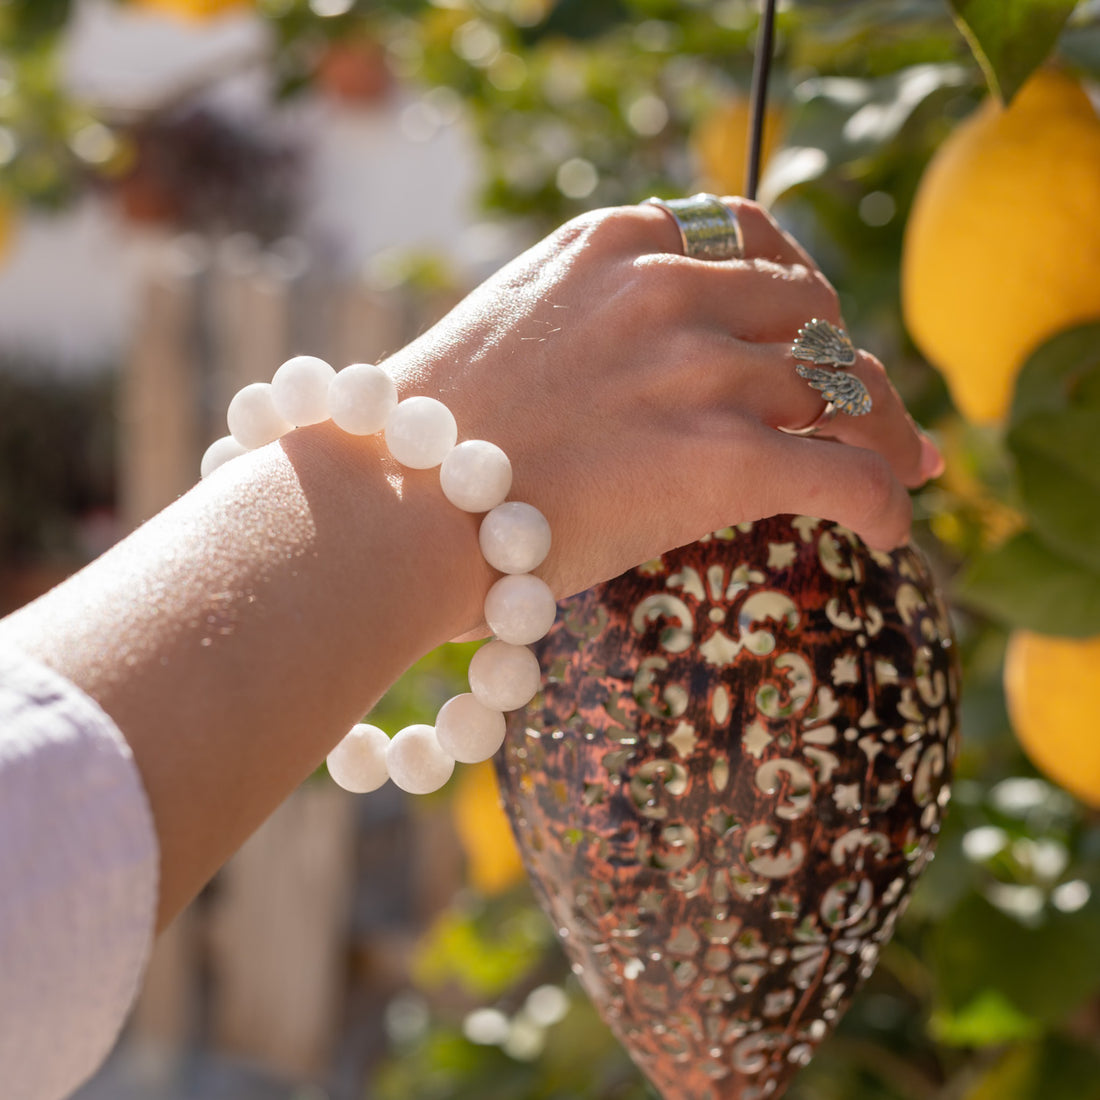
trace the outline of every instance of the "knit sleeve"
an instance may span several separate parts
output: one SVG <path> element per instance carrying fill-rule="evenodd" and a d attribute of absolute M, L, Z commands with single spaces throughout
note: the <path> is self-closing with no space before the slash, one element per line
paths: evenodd
<path fill-rule="evenodd" d="M 130 748 L 111 719 L 92 700 L 55 672 L 17 653 L 0 650 L 0 1081 L 7 1100 L 62 1100 L 93 1074 L 112 1048 L 135 997 L 152 942 L 157 896 L 158 850 L 150 808 Z"/>

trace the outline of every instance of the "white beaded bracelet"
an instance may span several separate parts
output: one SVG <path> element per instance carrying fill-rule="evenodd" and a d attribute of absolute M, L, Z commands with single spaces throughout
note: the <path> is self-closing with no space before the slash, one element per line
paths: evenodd
<path fill-rule="evenodd" d="M 274 441 L 290 431 L 329 419 L 349 434 L 370 435 L 382 432 L 392 458 L 411 469 L 439 468 L 441 489 L 448 500 L 464 512 L 486 513 L 479 530 L 479 545 L 487 562 L 504 575 L 492 585 L 485 599 L 484 616 L 495 637 L 476 652 L 469 667 L 470 692 L 453 697 L 439 711 L 434 725 L 408 725 L 391 738 L 376 726 L 360 723 L 353 728 L 327 757 L 328 771 L 339 785 L 358 794 L 378 789 L 390 778 L 401 789 L 414 794 L 431 793 L 448 782 L 456 762 L 476 763 L 493 757 L 506 736 L 504 712 L 524 706 L 537 693 L 542 677 L 537 659 L 528 646 L 548 633 L 557 611 L 554 596 L 545 582 L 531 574 L 550 552 L 551 534 L 547 520 L 533 505 L 506 500 L 513 479 L 510 461 L 498 446 L 480 439 L 458 443 L 456 419 L 442 402 L 419 395 L 400 401 L 392 378 L 378 365 L 356 363 L 337 373 L 326 361 L 310 356 L 297 356 L 279 367 L 271 382 L 246 385 L 230 402 L 227 417 L 230 434 L 210 444 L 201 461 L 203 479 L 228 460 Z"/>

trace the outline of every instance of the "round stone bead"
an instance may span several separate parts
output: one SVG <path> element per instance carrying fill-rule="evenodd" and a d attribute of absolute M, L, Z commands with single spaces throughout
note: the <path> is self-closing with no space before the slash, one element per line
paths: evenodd
<path fill-rule="evenodd" d="M 483 440 L 467 440 L 454 447 L 443 460 L 440 470 L 440 482 L 443 493 L 451 503 L 462 510 L 473 513 L 487 512 L 504 502 L 511 486 L 513 470 L 506 454 L 499 446 Z"/>
<path fill-rule="evenodd" d="M 540 579 L 529 574 L 503 576 L 489 589 L 484 606 L 485 618 L 492 632 L 501 640 L 514 645 L 528 645 L 543 637 L 553 624 L 556 613 L 556 603 L 550 588 Z"/>
<path fill-rule="evenodd" d="M 485 706 L 471 693 L 456 695 L 440 709 L 435 723 L 436 736 L 441 748 L 458 762 L 472 764 L 490 759 L 504 742 L 506 724 L 502 711 Z"/>
<path fill-rule="evenodd" d="M 452 775 L 456 760 L 443 750 L 438 741 L 433 727 L 424 723 L 403 728 L 391 740 L 387 750 L 386 759 L 387 771 L 397 787 L 411 794 L 426 794 L 441 788 Z"/>
<path fill-rule="evenodd" d="M 230 433 L 246 450 L 253 450 L 272 442 L 293 429 L 293 425 L 278 413 L 273 402 L 271 385 L 267 383 L 253 383 L 244 387 L 234 395 L 228 407 L 227 420 Z"/>
<path fill-rule="evenodd" d="M 391 455 L 401 464 L 412 469 L 428 469 L 439 465 L 454 447 L 457 440 L 457 424 L 449 409 L 441 402 L 425 396 L 414 396 L 400 402 L 390 413 L 385 423 L 385 440 Z"/>
<path fill-rule="evenodd" d="M 231 459 L 247 453 L 246 449 L 235 439 L 230 434 L 213 442 L 206 450 L 203 455 L 200 466 L 200 474 L 202 478 L 206 478 L 216 469 Z"/>
<path fill-rule="evenodd" d="M 326 761 L 329 774 L 337 784 L 350 792 L 359 794 L 371 792 L 384 785 L 388 777 L 386 758 L 390 738 L 378 727 L 361 723 L 354 726 L 349 732 L 329 754 Z"/>
<path fill-rule="evenodd" d="M 479 543 L 484 558 L 493 568 L 508 574 L 529 573 L 545 559 L 551 544 L 551 530 L 548 522 L 541 512 L 530 504 L 519 502 L 505 502 L 492 509 L 484 518 L 479 528 Z"/>
<path fill-rule="evenodd" d="M 336 373 L 328 363 L 317 357 L 303 355 L 292 358 L 284 363 L 276 371 L 271 382 L 273 403 L 278 414 L 295 426 L 306 426 L 329 420 L 328 389 Z"/>
<path fill-rule="evenodd" d="M 471 660 L 468 673 L 471 690 L 476 699 L 486 707 L 505 712 L 525 706 L 536 694 L 540 686 L 541 672 L 536 655 L 526 645 L 514 645 L 494 639 L 478 649 Z"/>
<path fill-rule="evenodd" d="M 335 375 L 330 384 L 328 394 L 329 413 L 338 427 L 352 435 L 371 435 L 383 430 L 388 417 L 399 401 L 397 389 L 390 375 L 376 364 L 357 363 L 348 366 Z"/>

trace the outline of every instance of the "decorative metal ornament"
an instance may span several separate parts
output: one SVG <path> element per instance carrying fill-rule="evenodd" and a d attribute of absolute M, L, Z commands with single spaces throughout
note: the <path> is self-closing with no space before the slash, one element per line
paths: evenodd
<path fill-rule="evenodd" d="M 856 363 L 856 350 L 845 330 L 825 320 L 815 318 L 803 325 L 792 345 L 792 354 L 795 359 L 821 366 L 850 367 Z"/>
<path fill-rule="evenodd" d="M 611 1028 L 666 1100 L 761 1100 L 778 1097 L 837 1022 L 889 939 L 914 882 L 932 857 L 955 753 L 957 672 L 947 614 L 921 556 L 907 548 L 888 555 L 869 551 L 850 531 L 806 517 L 781 517 L 717 533 L 564 603 L 552 632 L 539 645 L 546 686 L 527 712 L 514 712 L 497 766 L 507 809 L 531 878 L 581 981 Z"/>
<path fill-rule="evenodd" d="M 813 388 L 819 391 L 829 404 L 839 411 L 851 416 L 861 416 L 871 411 L 872 401 L 866 386 L 856 375 L 840 370 L 828 370 L 799 363 L 796 367 L 797 373 L 808 381 Z"/>

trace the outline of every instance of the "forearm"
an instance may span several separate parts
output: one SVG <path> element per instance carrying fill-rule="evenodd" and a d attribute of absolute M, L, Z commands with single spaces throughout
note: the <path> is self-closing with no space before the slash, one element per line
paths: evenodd
<path fill-rule="evenodd" d="M 0 636 L 54 667 L 97 700 L 119 725 L 132 747 L 150 799 L 161 849 L 160 925 L 166 923 L 415 658 L 476 623 L 490 576 L 477 551 L 476 520 L 445 503 L 434 472 L 403 471 L 387 459 L 378 438 L 357 439 L 324 425 L 295 432 L 281 443 L 231 463 L 64 585 L 0 624 Z"/>

